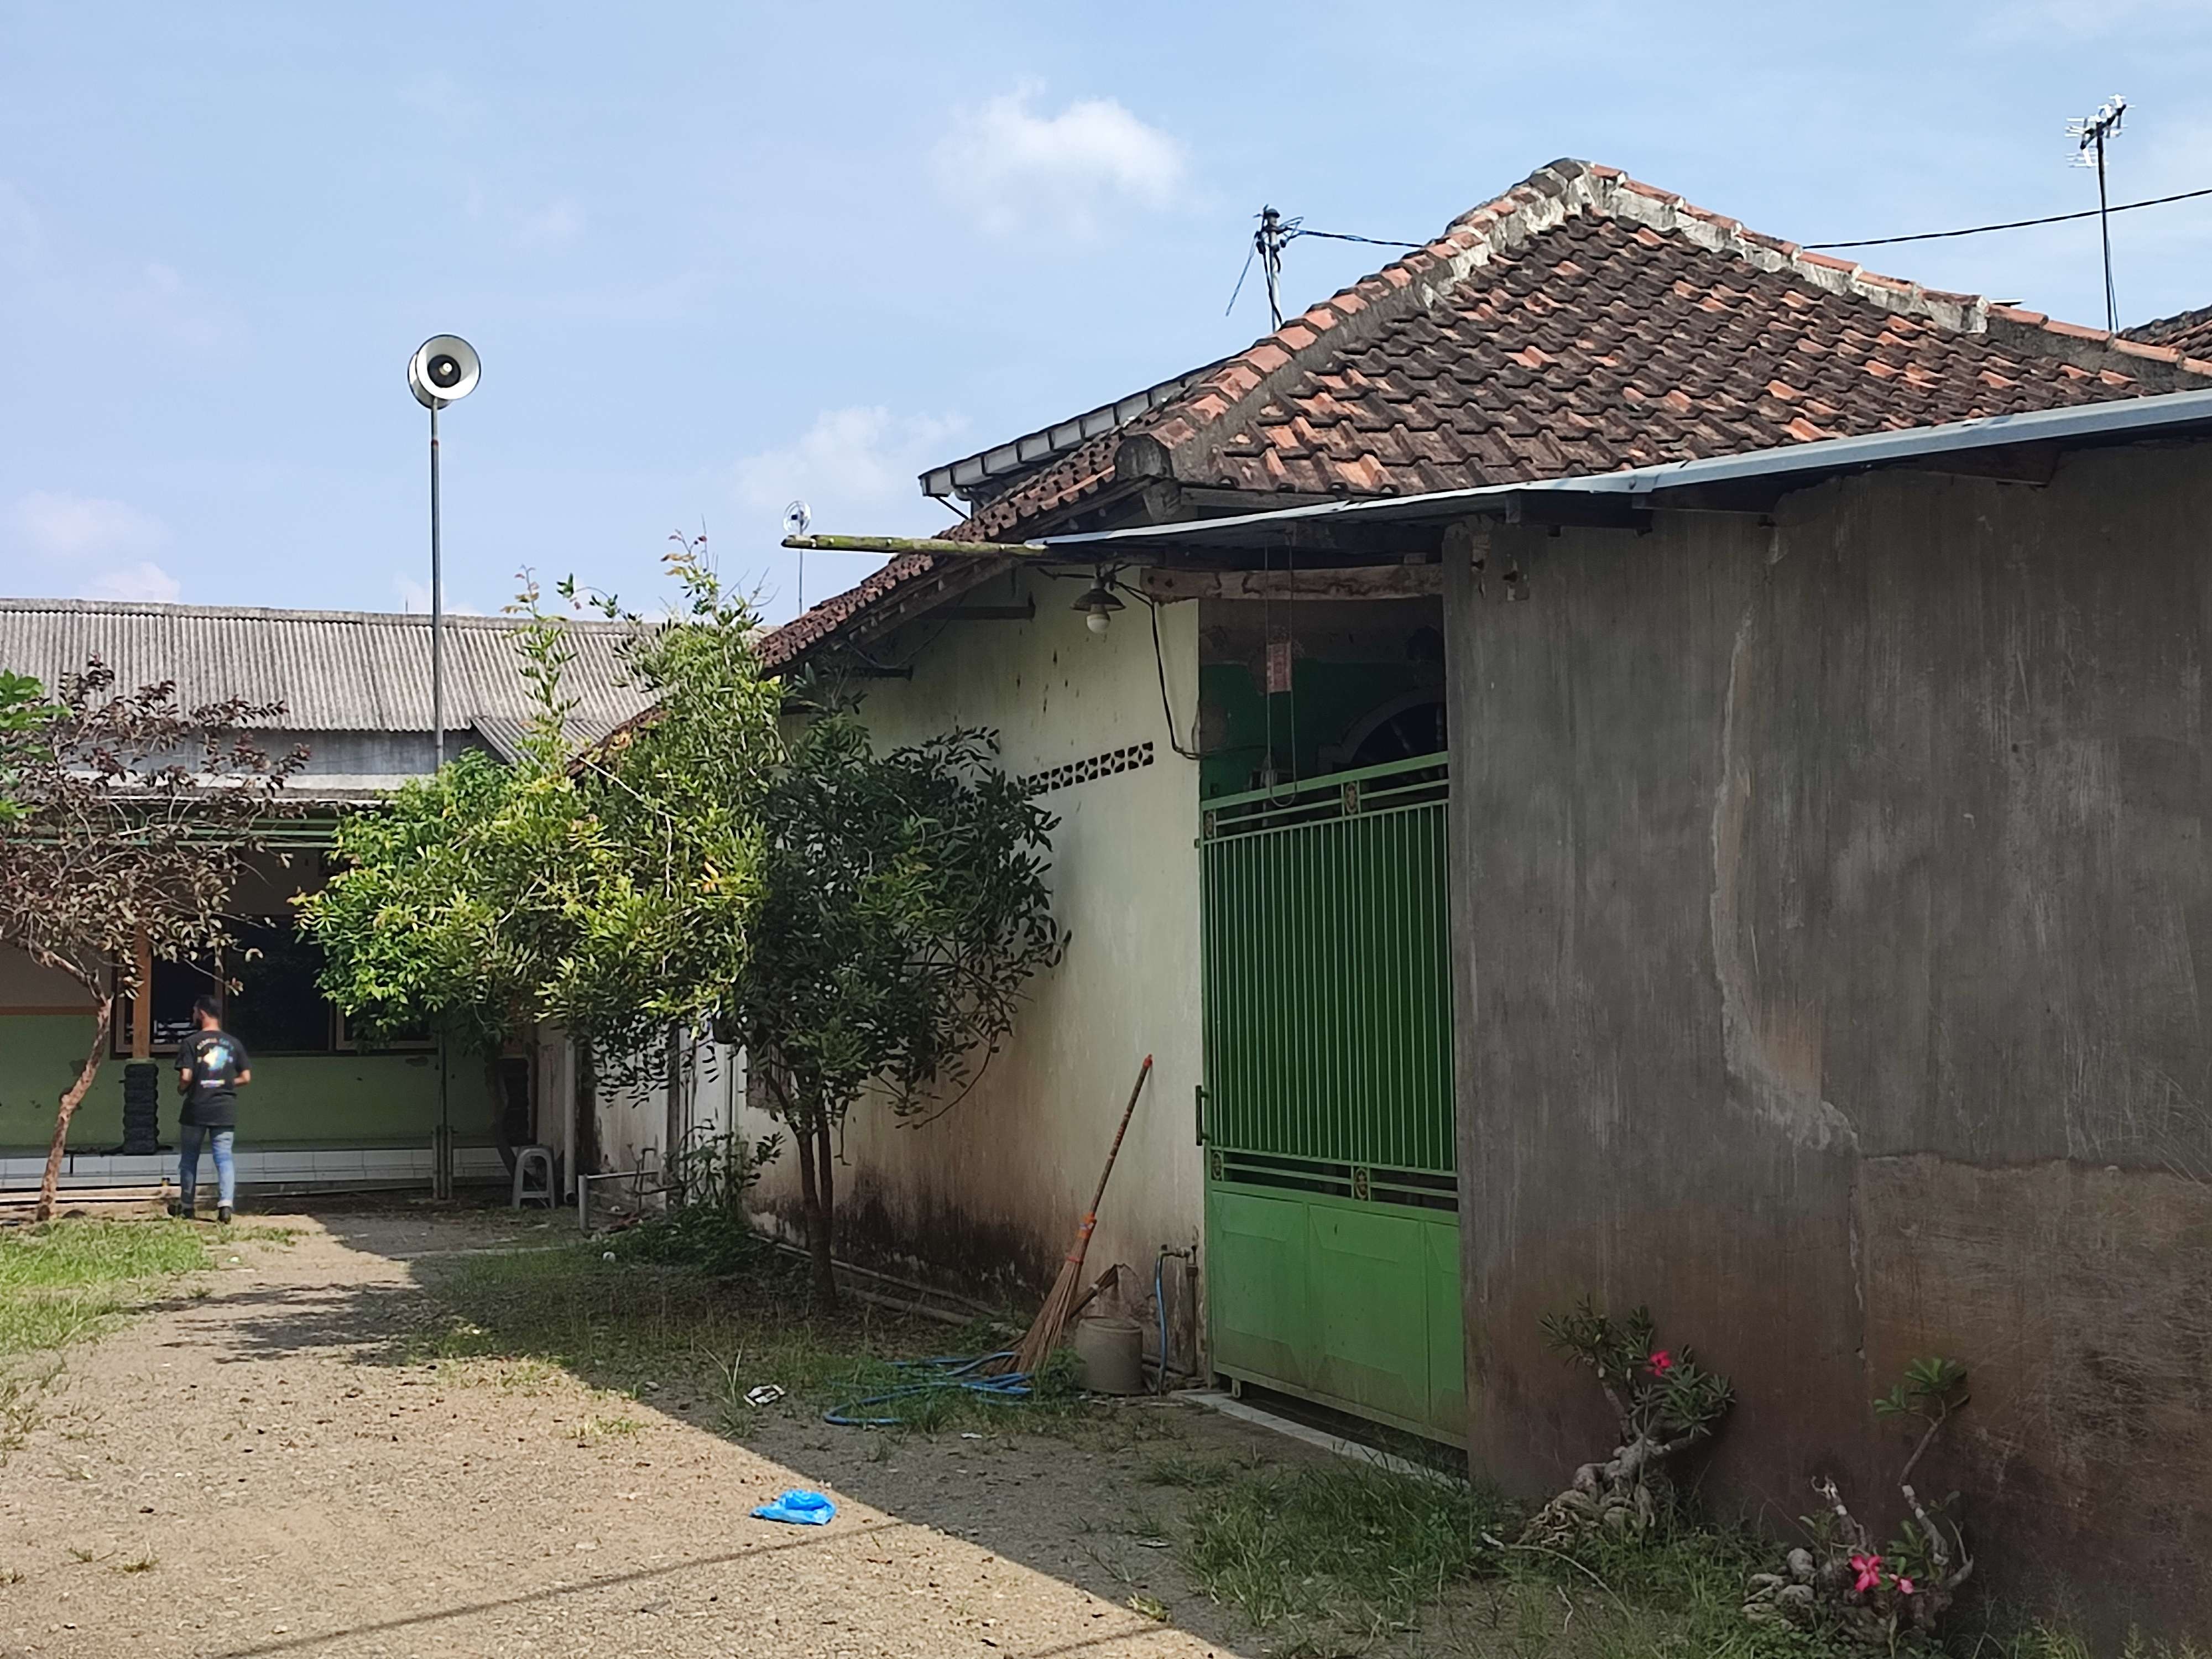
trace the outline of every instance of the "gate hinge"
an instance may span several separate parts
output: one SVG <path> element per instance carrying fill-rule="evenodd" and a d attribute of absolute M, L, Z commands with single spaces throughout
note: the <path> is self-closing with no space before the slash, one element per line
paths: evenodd
<path fill-rule="evenodd" d="M 1200 1146 L 1206 1145 L 1206 1090 L 1204 1085 L 1194 1085 L 1194 1116 L 1195 1144 Z"/>

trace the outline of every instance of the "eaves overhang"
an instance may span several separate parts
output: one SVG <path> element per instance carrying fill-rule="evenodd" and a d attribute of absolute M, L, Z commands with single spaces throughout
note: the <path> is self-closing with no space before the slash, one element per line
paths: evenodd
<path fill-rule="evenodd" d="M 1180 549 L 1230 551 L 1276 547 L 1291 540 L 1314 544 L 1334 533 L 1475 518 L 1579 511 L 1598 522 L 1655 508 L 1698 506 L 1757 510 L 1778 495 L 1835 476 L 1887 468 L 1950 469 L 2034 481 L 2034 459 L 2063 451 L 2212 434 L 2212 391 L 2197 391 L 1997 416 L 1596 474 L 1466 488 L 1408 495 L 1359 499 L 1219 518 L 1042 538 L 1036 545 L 1079 558 L 1134 560 Z M 1995 464 L 2011 456 L 2022 459 L 2016 471 Z"/>

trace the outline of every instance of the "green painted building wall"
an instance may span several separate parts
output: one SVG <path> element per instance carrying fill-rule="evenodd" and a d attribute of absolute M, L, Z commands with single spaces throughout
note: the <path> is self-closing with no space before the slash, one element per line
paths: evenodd
<path fill-rule="evenodd" d="M 263 1149 L 426 1145 L 439 1118 L 439 1076 L 434 1054 L 342 1053 L 257 1056 L 252 1061 L 253 1082 L 240 1094 L 240 1143 Z M 0 1015 L 0 1152 L 43 1151 L 49 1143 L 58 1102 L 81 1066 L 93 1031 L 88 1016 L 64 1014 Z M 86 1152 L 111 1150 L 120 1143 L 123 1060 L 106 1059 L 71 1127 L 70 1146 Z M 449 1109 L 456 1133 L 464 1142 L 489 1140 L 491 1132 L 491 1098 L 483 1064 L 473 1056 L 456 1057 L 449 1068 Z M 176 1114 L 171 1060 L 164 1060 L 162 1142 L 173 1145 Z"/>

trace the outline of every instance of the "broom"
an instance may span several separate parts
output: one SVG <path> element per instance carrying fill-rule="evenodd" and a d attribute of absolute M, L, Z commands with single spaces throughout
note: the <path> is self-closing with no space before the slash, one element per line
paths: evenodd
<path fill-rule="evenodd" d="M 1011 1368 L 1015 1372 L 1033 1376 L 1060 1342 L 1065 1327 L 1075 1310 L 1086 1250 L 1096 1225 L 1097 1211 L 1121 1146 L 1152 1066 L 1153 1056 L 1146 1055 L 1088 1210 L 1084 1216 L 1054 1287 L 1019 1346 Z"/>

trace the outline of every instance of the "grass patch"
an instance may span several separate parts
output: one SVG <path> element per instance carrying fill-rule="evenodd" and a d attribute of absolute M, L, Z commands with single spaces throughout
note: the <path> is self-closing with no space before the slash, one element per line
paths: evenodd
<path fill-rule="evenodd" d="M 685 1411 L 735 1438 L 750 1435 L 770 1415 L 816 1415 L 828 1407 L 909 1387 L 917 1378 L 897 1362 L 989 1351 L 1000 1340 L 985 1327 L 957 1329 L 855 1301 L 826 1315 L 811 1307 L 805 1264 L 727 1227 L 680 1227 L 674 1221 L 647 1223 L 609 1240 L 550 1249 L 423 1261 L 417 1269 L 441 1313 L 400 1344 L 395 1360 L 434 1364 L 454 1378 L 529 1388 L 555 1368 L 596 1387 Z M 889 1411 L 913 1431 L 1067 1428 L 1094 1410 L 1072 1387 L 1072 1358 L 1057 1361 L 1030 1401 L 1009 1406 L 957 1388 L 903 1395 Z M 749 1404 L 746 1395 L 767 1385 L 784 1392 L 765 1407 Z"/>
<path fill-rule="evenodd" d="M 1775 1547 L 1749 1534 L 1684 1528 L 1638 1541 L 1593 1537 L 1573 1557 L 1516 1547 L 1522 1516 L 1505 1499 L 1482 1489 L 1347 1462 L 1256 1469 L 1173 1455 L 1152 1460 L 1145 1473 L 1154 1483 L 1191 1492 L 1180 1557 L 1194 1587 L 1263 1632 L 1278 1659 L 1316 1659 L 1382 1649 L 1544 1659 L 1864 1659 L 1865 1650 L 1838 1638 L 1754 1625 L 1741 1613 L 1749 1575 L 1770 1568 Z M 2086 1653 L 2031 1650 L 1983 1643 L 1984 1659 L 2089 1659 Z"/>
<path fill-rule="evenodd" d="M 0 1358 L 54 1349 L 100 1334 L 118 1317 L 143 1304 L 152 1283 L 210 1266 L 204 1235 L 189 1224 L 173 1220 L 125 1221 L 70 1219 L 0 1233 Z"/>
<path fill-rule="evenodd" d="M 1259 1471 L 1210 1482 L 1207 1495 L 1193 1504 L 1182 1559 L 1195 1587 L 1215 1601 L 1234 1607 L 1261 1632 L 1288 1626 L 1295 1645 L 1336 1647 L 1376 1639 L 1412 1626 L 1422 1607 L 1473 1574 L 1486 1555 L 1496 1560 L 1480 1534 L 1513 1524 L 1504 1502 L 1476 1488 L 1398 1475 L 1382 1468 L 1347 1462 Z M 1200 1486 L 1195 1472 L 1170 1460 L 1157 1460 L 1152 1471 L 1177 1477 L 1163 1484 Z"/>

